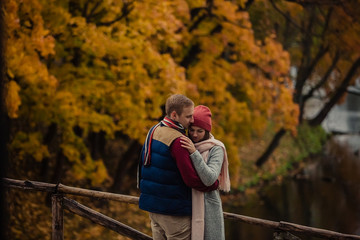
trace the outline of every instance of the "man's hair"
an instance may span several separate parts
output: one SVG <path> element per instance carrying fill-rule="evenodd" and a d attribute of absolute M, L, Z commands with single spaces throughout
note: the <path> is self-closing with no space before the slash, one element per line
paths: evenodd
<path fill-rule="evenodd" d="M 180 94 L 174 94 L 167 99 L 165 107 L 166 114 L 169 118 L 170 116 L 170 114 L 174 111 L 179 115 L 181 115 L 183 111 L 183 109 L 187 107 L 194 106 L 194 104 L 192 100 L 185 96 Z"/>

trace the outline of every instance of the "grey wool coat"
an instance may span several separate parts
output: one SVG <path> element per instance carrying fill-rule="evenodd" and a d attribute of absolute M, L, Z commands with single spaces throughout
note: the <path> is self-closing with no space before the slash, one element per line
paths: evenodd
<path fill-rule="evenodd" d="M 215 190 L 210 192 L 205 192 L 204 197 L 205 205 L 205 225 L 204 240 L 225 240 L 225 235 L 224 220 L 223 215 L 222 204 L 219 192 L 219 190 Z M 218 179 L 221 169 L 224 158 L 224 152 L 221 146 L 215 146 L 210 149 L 207 162 L 206 164 L 198 150 L 190 155 L 191 159 L 198 174 L 203 183 L 207 186 L 210 186 Z"/>

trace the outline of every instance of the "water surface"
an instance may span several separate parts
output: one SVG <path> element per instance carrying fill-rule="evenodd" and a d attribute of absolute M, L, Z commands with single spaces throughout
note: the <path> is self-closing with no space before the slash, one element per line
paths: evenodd
<path fill-rule="evenodd" d="M 360 160 L 359 156 L 355 155 L 352 148 L 342 137 L 341 140 L 342 144 L 338 145 L 340 139 L 335 139 L 336 143 L 330 142 L 321 158 L 310 160 L 309 164 L 300 174 L 293 178 L 289 178 L 285 180 L 280 184 L 272 185 L 261 191 L 254 201 L 248 202 L 243 206 L 224 206 L 224 211 L 237 213 L 242 215 L 275 221 L 283 221 L 349 234 L 360 235 Z M 225 220 L 226 228 L 226 239 L 260 239 L 273 239 L 273 230 L 257 226 L 236 222 L 233 220 Z M 296 235 L 304 240 L 309 239 L 313 240 L 318 238 L 313 238 L 300 235 Z"/>

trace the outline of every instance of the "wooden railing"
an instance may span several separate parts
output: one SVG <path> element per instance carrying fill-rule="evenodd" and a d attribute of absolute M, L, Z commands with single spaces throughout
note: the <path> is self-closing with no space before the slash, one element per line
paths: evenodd
<path fill-rule="evenodd" d="M 53 184 L 24 180 L 26 181 L 3 178 L 3 183 L 5 187 L 47 192 L 52 193 L 52 240 L 63 240 L 63 213 L 64 209 L 88 219 L 96 223 L 132 239 L 148 240 L 153 238 L 120 222 L 93 210 L 71 199 L 66 198 L 64 194 L 83 196 L 93 198 L 110 200 L 133 204 L 138 204 L 139 198 L 134 196 L 124 195 L 84 189 L 80 188 L 71 187 L 61 184 Z M 316 228 L 281 221 L 277 222 L 250 217 L 231 213 L 224 212 L 224 218 L 258 226 L 269 228 L 274 230 L 274 239 L 279 240 L 283 240 L 287 239 L 292 240 L 301 239 L 293 234 L 299 234 L 326 239 L 349 240 L 360 240 L 360 236 L 354 235 L 344 234 L 332 231 Z"/>

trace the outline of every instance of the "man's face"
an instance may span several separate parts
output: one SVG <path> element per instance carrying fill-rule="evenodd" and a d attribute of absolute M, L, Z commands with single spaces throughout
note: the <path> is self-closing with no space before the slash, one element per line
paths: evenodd
<path fill-rule="evenodd" d="M 174 111 L 172 115 L 174 120 L 180 123 L 183 127 L 187 128 L 191 125 L 190 124 L 194 122 L 193 114 L 194 110 L 194 106 L 191 106 L 183 108 L 183 111 L 181 115 L 179 115 Z"/>

